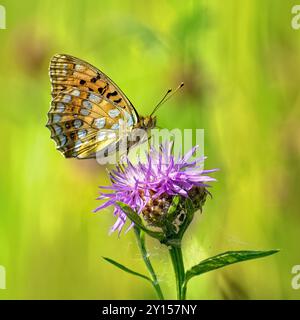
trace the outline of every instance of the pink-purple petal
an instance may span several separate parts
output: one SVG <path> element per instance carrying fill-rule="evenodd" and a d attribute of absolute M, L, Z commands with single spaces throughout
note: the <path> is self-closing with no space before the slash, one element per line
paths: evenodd
<path fill-rule="evenodd" d="M 146 161 L 143 163 L 139 160 L 136 166 L 126 158 L 126 165 L 117 165 L 116 169 L 110 172 L 111 186 L 101 186 L 101 188 L 112 192 L 106 193 L 100 193 L 99 200 L 108 200 L 93 211 L 96 212 L 111 205 L 115 205 L 114 215 L 118 217 L 116 223 L 111 227 L 111 232 L 118 230 L 119 234 L 127 220 L 126 214 L 116 205 L 116 201 L 120 201 L 128 205 L 139 214 L 140 214 L 151 198 L 157 198 L 164 194 L 173 196 L 178 195 L 184 197 L 188 197 L 188 191 L 195 186 L 209 186 L 205 183 L 217 180 L 207 175 L 216 171 L 219 169 L 204 170 L 203 168 L 205 157 L 199 157 L 190 161 L 189 160 L 195 152 L 198 146 L 194 147 L 183 156 L 179 156 L 176 160 L 172 153 L 173 147 L 173 143 L 166 143 L 156 150 L 152 146 L 150 151 L 146 156 Z M 125 232 L 127 232 L 133 227 L 132 222 Z"/>

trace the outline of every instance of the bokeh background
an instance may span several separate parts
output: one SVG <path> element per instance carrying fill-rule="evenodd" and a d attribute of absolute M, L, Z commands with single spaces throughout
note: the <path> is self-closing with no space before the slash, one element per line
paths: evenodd
<path fill-rule="evenodd" d="M 0 299 L 147 299 L 156 298 L 149 284 L 119 270 L 102 260 L 101 256 L 108 256 L 140 272 L 147 273 L 139 257 L 133 232 L 120 236 L 107 234 L 114 221 L 111 208 L 95 215 L 91 211 L 99 204 L 96 200 L 99 185 L 109 184 L 105 169 L 95 162 L 64 159 L 56 150 L 49 131 L 45 126 L 50 99 L 50 87 L 47 70 L 50 57 L 56 53 L 68 53 L 88 61 L 107 73 L 127 94 L 141 114 L 148 114 L 167 88 L 176 86 L 181 80 L 186 83 L 185 89 L 158 111 L 159 126 L 167 128 L 205 128 L 206 168 L 221 168 L 212 190 L 213 199 L 207 201 L 203 214 L 197 216 L 184 242 L 184 253 L 187 268 L 205 257 L 228 250 L 281 248 L 281 252 L 271 257 L 243 263 L 212 272 L 191 281 L 188 293 L 189 299 L 300 299 L 300 292 L 291 288 L 291 268 L 300 262 L 299 246 L 300 210 L 299 202 L 300 146 L 300 89 L 300 32 L 291 28 L 291 9 L 295 2 L 277 0 L 149 1 L 127 0 L 100 1 L 1 0 L 6 9 L 7 30 L 0 30 L 0 120 L 1 142 L 0 173 L 0 264 L 7 268 L 7 290 L 0 290 Z M 166 297 L 175 298 L 174 278 L 166 250 L 150 239 L 148 246 Z"/>

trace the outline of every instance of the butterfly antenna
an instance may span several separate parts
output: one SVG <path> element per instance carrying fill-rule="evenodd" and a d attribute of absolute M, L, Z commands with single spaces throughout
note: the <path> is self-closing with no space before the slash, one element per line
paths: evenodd
<path fill-rule="evenodd" d="M 150 116 L 151 117 L 163 103 L 164 101 L 170 93 L 171 93 L 172 89 L 168 89 L 168 90 L 163 97 L 155 107 L 152 112 Z"/>
<path fill-rule="evenodd" d="M 172 89 L 169 89 L 160 101 L 156 106 L 152 112 L 150 116 L 151 117 L 158 109 L 158 108 L 171 98 L 176 92 L 184 86 L 184 85 L 183 81 L 173 92 L 174 93 L 170 94 L 172 91 Z"/>

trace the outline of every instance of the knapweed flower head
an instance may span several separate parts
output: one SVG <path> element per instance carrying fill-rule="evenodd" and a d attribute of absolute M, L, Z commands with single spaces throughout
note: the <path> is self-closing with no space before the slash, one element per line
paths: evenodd
<path fill-rule="evenodd" d="M 146 160 L 133 164 L 127 157 L 124 164 L 117 165 L 116 169 L 110 172 L 111 185 L 100 188 L 109 190 L 109 193 L 100 192 L 99 200 L 107 200 L 104 204 L 95 209 L 95 212 L 114 204 L 114 215 L 118 218 L 111 230 L 112 232 L 118 230 L 120 233 L 128 217 L 116 203 L 123 202 L 132 208 L 137 214 L 141 215 L 148 224 L 154 226 L 160 226 L 164 216 L 168 211 L 175 196 L 185 199 L 190 198 L 196 204 L 195 208 L 200 209 L 205 199 L 207 193 L 206 189 L 208 182 L 215 181 L 215 179 L 208 175 L 218 169 L 204 170 L 203 167 L 205 156 L 191 160 L 198 146 L 192 148 L 186 155 L 175 157 L 173 154 L 173 146 L 171 142 L 160 146 L 158 150 L 152 147 L 146 156 Z"/>

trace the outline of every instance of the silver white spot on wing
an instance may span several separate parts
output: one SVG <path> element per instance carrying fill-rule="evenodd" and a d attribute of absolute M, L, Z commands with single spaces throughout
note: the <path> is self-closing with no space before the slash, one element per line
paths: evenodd
<path fill-rule="evenodd" d="M 62 131 L 62 128 L 58 125 L 54 124 L 56 125 L 53 125 L 53 128 L 56 135 L 60 135 Z"/>
<path fill-rule="evenodd" d="M 52 121 L 55 123 L 59 122 L 61 120 L 61 116 L 57 114 L 54 114 L 53 117 Z"/>
<path fill-rule="evenodd" d="M 101 101 L 101 98 L 98 96 L 92 93 L 90 93 L 89 96 L 90 101 L 92 101 L 92 102 L 97 104 L 98 103 Z"/>
<path fill-rule="evenodd" d="M 77 129 L 81 127 L 82 125 L 82 121 L 79 119 L 75 119 L 77 120 L 74 120 L 73 124 L 76 129 L 77 127 Z"/>
<path fill-rule="evenodd" d="M 71 95 L 64 95 L 63 100 L 62 98 L 62 102 L 67 103 L 69 103 L 72 99 Z"/>
<path fill-rule="evenodd" d="M 90 112 L 89 110 L 85 109 L 81 109 L 80 111 L 81 115 L 86 116 L 88 116 Z"/>
<path fill-rule="evenodd" d="M 99 129 L 101 129 L 105 126 L 106 120 L 105 118 L 99 118 L 94 120 L 94 125 Z"/>
<path fill-rule="evenodd" d="M 62 147 L 66 144 L 67 140 L 67 137 L 63 134 L 58 136 L 60 144 L 60 147 Z"/>
<path fill-rule="evenodd" d="M 108 112 L 108 113 L 111 118 L 113 118 L 117 117 L 120 113 L 121 112 L 117 109 L 113 109 Z"/>
<path fill-rule="evenodd" d="M 82 142 L 78 140 L 77 140 L 74 145 L 74 148 L 77 149 L 82 145 Z"/>
<path fill-rule="evenodd" d="M 83 106 L 84 107 L 88 109 L 92 109 L 92 103 L 90 101 L 86 100 L 84 100 L 82 104 Z"/>
<path fill-rule="evenodd" d="M 127 123 L 128 126 L 133 126 L 133 117 L 130 116 L 130 118 L 128 118 Z"/>
<path fill-rule="evenodd" d="M 83 129 L 82 129 L 78 131 L 78 137 L 79 139 L 83 139 L 87 134 L 87 130 Z"/>
<path fill-rule="evenodd" d="M 116 130 L 119 129 L 120 125 L 119 127 L 119 123 L 116 123 L 112 125 L 111 128 L 112 130 Z"/>
<path fill-rule="evenodd" d="M 65 108 L 65 106 L 62 102 L 58 102 L 56 105 L 56 111 L 60 112 L 64 112 Z"/>
<path fill-rule="evenodd" d="M 127 111 L 124 111 L 124 115 L 126 120 L 127 120 L 127 126 L 131 126 L 129 127 L 133 126 L 134 123 L 133 118 Z"/>
<path fill-rule="evenodd" d="M 102 131 L 98 133 L 97 136 L 97 141 L 102 141 L 106 139 L 107 137 L 107 133 Z"/>
<path fill-rule="evenodd" d="M 85 70 L 84 66 L 77 64 L 75 66 L 75 70 L 81 72 L 79 71 L 84 71 Z"/>
<path fill-rule="evenodd" d="M 74 89 L 72 92 L 72 95 L 77 96 L 77 97 L 80 96 L 80 91 L 78 89 Z"/>

